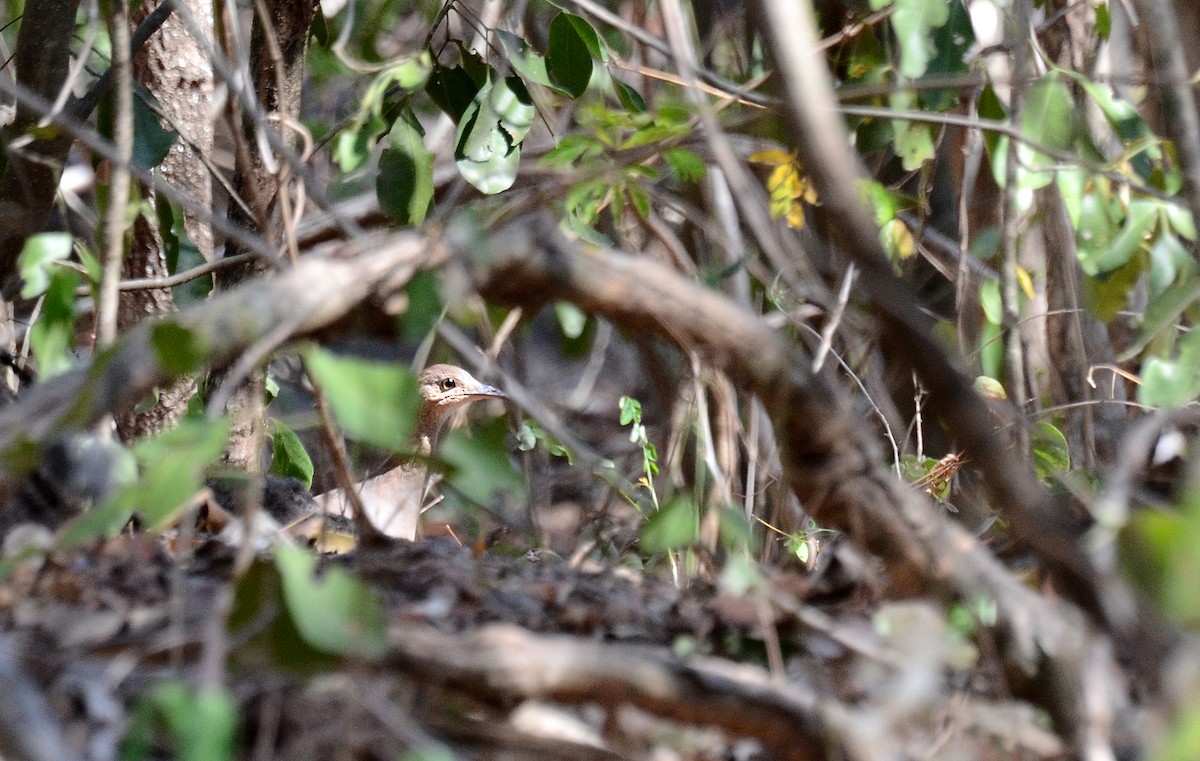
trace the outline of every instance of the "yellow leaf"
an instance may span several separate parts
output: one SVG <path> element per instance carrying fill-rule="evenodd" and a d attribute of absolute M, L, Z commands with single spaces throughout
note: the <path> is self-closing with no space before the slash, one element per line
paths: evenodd
<path fill-rule="evenodd" d="M 1016 272 L 1019 285 L 1029 300 L 1033 301 L 1035 297 L 1034 287 L 1032 278 L 1028 271 L 1022 267 L 1018 267 Z"/>
<path fill-rule="evenodd" d="M 775 167 L 771 172 L 767 181 L 767 187 L 770 193 L 774 196 L 776 192 L 781 190 L 786 193 L 790 192 L 789 184 L 795 173 L 790 164 L 784 164 Z"/>
<path fill-rule="evenodd" d="M 802 191 L 796 196 L 810 204 L 815 204 L 818 198 L 815 186 L 805 180 L 802 184 Z"/>
<path fill-rule="evenodd" d="M 786 215 L 786 222 L 791 227 L 798 230 L 803 229 L 805 225 L 805 216 L 803 206 L 796 202 L 789 208 Z"/>
<path fill-rule="evenodd" d="M 911 232 L 905 224 L 900 219 L 893 219 L 881 229 L 881 235 L 884 239 L 884 244 L 897 260 L 905 260 L 916 254 L 916 244 Z"/>
<path fill-rule="evenodd" d="M 762 150 L 751 155 L 748 160 L 753 163 L 765 164 L 771 166 L 780 166 L 790 164 L 794 161 L 796 153 L 787 154 L 775 149 Z"/>

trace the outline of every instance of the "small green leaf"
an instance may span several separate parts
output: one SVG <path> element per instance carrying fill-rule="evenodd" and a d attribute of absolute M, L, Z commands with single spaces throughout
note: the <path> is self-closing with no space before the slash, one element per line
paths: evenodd
<path fill-rule="evenodd" d="M 1150 247 L 1149 289 L 1151 297 L 1156 300 L 1175 282 L 1180 273 L 1191 264 L 1192 260 L 1187 248 L 1177 237 L 1169 232 L 1162 231 Z"/>
<path fill-rule="evenodd" d="M 316 558 L 309 552 L 296 548 L 281 546 L 276 549 L 276 564 L 282 580 L 283 595 L 289 614 L 301 636 L 312 647 L 331 654 L 372 660 L 381 657 L 387 650 L 386 622 L 382 605 L 372 590 L 343 569 L 333 566 L 324 569 L 320 576 L 315 576 Z"/>
<path fill-rule="evenodd" d="M 640 544 L 643 551 L 650 554 L 681 548 L 695 543 L 699 537 L 699 522 L 696 507 L 687 497 L 678 497 L 669 501 L 649 517 L 642 529 Z"/>
<path fill-rule="evenodd" d="M 1152 357 L 1146 360 L 1142 369 L 1142 383 L 1138 388 L 1138 398 L 1141 403 L 1156 407 L 1177 407 L 1200 397 L 1200 331 L 1194 330 L 1180 339 L 1178 355 L 1174 360 Z"/>
<path fill-rule="evenodd" d="M 438 107 L 456 123 L 460 122 L 466 110 L 470 107 L 480 88 L 472 79 L 463 67 L 444 67 L 439 65 L 434 68 L 426 87 L 426 92 Z"/>
<path fill-rule="evenodd" d="M 598 51 L 600 46 L 593 29 L 580 17 L 565 12 L 557 15 L 550 24 L 549 41 L 546 57 L 546 66 L 550 81 L 563 90 L 569 97 L 578 98 L 585 92 L 590 81 L 593 69 L 593 56 L 589 51 L 589 42 Z"/>
<path fill-rule="evenodd" d="M 1114 271 L 1126 265 L 1137 251 L 1144 246 L 1158 219 L 1158 206 L 1155 201 L 1143 199 L 1136 199 L 1130 202 L 1127 218 L 1124 225 L 1104 250 L 1079 251 L 1080 262 L 1086 274 L 1094 276 Z"/>
<path fill-rule="evenodd" d="M 75 366 L 72 350 L 75 333 L 76 311 L 76 299 L 75 292 L 80 280 L 78 273 L 71 269 L 57 268 L 50 275 L 49 286 L 44 295 L 41 312 L 30 331 L 30 345 L 37 364 L 39 378 L 43 380 L 65 372 Z"/>
<path fill-rule="evenodd" d="M 1003 324 L 1003 312 L 1002 301 L 999 284 L 994 280 L 984 280 L 980 285 L 980 299 L 985 318 L 990 324 L 999 325 Z"/>
<path fill-rule="evenodd" d="M 647 110 L 647 105 L 642 95 L 635 89 L 629 85 L 619 80 L 613 80 L 614 89 L 620 104 L 628 111 L 636 113 L 645 113 Z"/>
<path fill-rule="evenodd" d="M 628 396 L 623 396 L 619 398 L 620 421 L 620 425 L 625 426 L 635 421 L 640 422 L 642 417 L 642 407 L 638 400 Z"/>
<path fill-rule="evenodd" d="M 508 60 L 514 70 L 526 80 L 558 91 L 565 95 L 570 95 L 549 78 L 544 57 L 529 47 L 525 40 L 514 34 L 505 30 L 496 29 L 494 33 L 503 46 Z"/>
<path fill-rule="evenodd" d="M 1111 32 L 1112 20 L 1111 13 L 1107 2 L 1101 2 L 1095 8 L 1095 26 L 1097 34 L 1101 40 L 1108 41 Z"/>
<path fill-rule="evenodd" d="M 1031 441 L 1037 473 L 1040 478 L 1047 479 L 1070 472 L 1071 464 L 1069 447 L 1065 437 L 1058 428 L 1046 421 L 1037 421 L 1032 432 Z"/>
<path fill-rule="evenodd" d="M 177 376 L 186 375 L 197 371 L 205 365 L 211 348 L 203 335 L 186 327 L 175 321 L 168 320 L 154 325 L 151 329 L 150 343 L 156 354 L 160 367 L 169 374 Z"/>
<path fill-rule="evenodd" d="M 139 167 L 156 168 L 165 160 L 178 138 L 178 133 L 173 130 L 163 129 L 155 112 L 158 107 L 154 97 L 140 85 L 134 87 L 133 112 L 134 140 L 133 160 Z"/>
<path fill-rule="evenodd" d="M 27 238 L 18 259 L 18 266 L 21 277 L 24 282 L 21 292 L 22 298 L 31 299 L 45 293 L 50 284 L 50 276 L 57 262 L 62 262 L 69 258 L 73 247 L 73 238 L 69 233 L 61 232 L 35 234 Z"/>
<path fill-rule="evenodd" d="M 948 21 L 950 13 L 946 0 L 895 0 L 895 8 L 890 20 L 900 47 L 899 73 L 906 77 L 917 78 L 922 76 L 937 52 L 934 43 L 934 32 Z"/>
<path fill-rule="evenodd" d="M 314 467 L 311 459 L 299 438 L 293 430 L 277 419 L 272 420 L 272 460 L 269 470 L 270 474 L 300 480 L 306 488 L 311 488 L 314 471 Z"/>
<path fill-rule="evenodd" d="M 892 119 L 892 131 L 895 141 L 895 150 L 908 173 L 912 172 L 934 157 L 934 126 L 904 119 Z M 892 109 L 901 112 L 918 109 L 917 94 L 911 90 L 897 90 L 892 96 Z"/>
<path fill-rule="evenodd" d="M 420 404 L 420 398 L 416 377 L 406 368 L 397 364 L 377 362 L 356 358 L 339 356 L 319 348 L 313 348 L 304 353 L 306 366 L 322 387 L 335 417 L 351 438 L 394 451 L 401 451 L 408 448 Z"/>
<path fill-rule="evenodd" d="M 183 681 L 171 680 L 158 685 L 135 707 L 130 734 L 122 748 L 122 759 L 149 758 L 155 734 L 155 725 L 160 724 L 166 728 L 174 751 L 172 757 L 184 761 L 231 761 L 234 757 L 235 741 L 238 723 L 237 705 L 226 692 L 219 690 L 195 691 Z"/>
<path fill-rule="evenodd" d="M 946 4 L 948 8 L 948 20 L 936 30 L 933 41 L 936 54 L 927 67 L 924 75 L 926 79 L 938 78 L 945 79 L 968 74 L 971 66 L 966 61 L 967 54 L 976 43 L 976 39 L 969 11 L 962 0 L 949 0 Z M 927 111 L 947 111 L 960 101 L 960 92 L 953 88 L 938 90 L 925 90 L 921 96 L 921 103 Z"/>
<path fill-rule="evenodd" d="M 514 77 L 509 77 L 504 80 L 481 88 L 458 124 L 455 155 L 458 168 L 464 178 L 483 193 L 492 194 L 506 190 L 515 181 L 520 157 L 519 144 L 531 125 L 535 112 L 528 94 L 520 80 Z"/>
<path fill-rule="evenodd" d="M 705 177 L 707 168 L 703 160 L 697 154 L 687 149 L 681 148 L 669 149 L 663 153 L 663 158 L 681 182 L 695 182 L 701 180 Z"/>
<path fill-rule="evenodd" d="M 438 276 L 432 271 L 417 272 L 409 282 L 405 290 L 407 297 L 407 307 L 400 319 L 399 329 L 403 343 L 415 346 L 425 340 L 435 328 L 443 313 L 444 307 L 440 293 Z"/>
<path fill-rule="evenodd" d="M 527 491 L 524 479 L 514 467 L 508 453 L 506 424 L 502 418 L 495 418 L 487 424 L 476 426 L 470 436 L 460 431 L 454 431 L 439 445 L 438 454 L 448 465 L 447 482 L 452 489 L 478 505 L 493 506 L 499 497 L 506 494 L 519 503 L 525 500 Z"/>
<path fill-rule="evenodd" d="M 720 517 L 719 534 L 722 546 L 728 550 L 745 549 L 752 551 L 756 548 L 755 537 L 750 523 L 742 512 L 731 506 L 727 505 L 721 508 Z"/>
<path fill-rule="evenodd" d="M 1181 282 L 1171 285 L 1159 297 L 1149 302 L 1144 313 L 1141 329 L 1136 339 L 1118 355 L 1118 361 L 1124 363 L 1139 355 L 1163 330 L 1174 330 L 1180 316 L 1200 299 L 1200 278 L 1193 276 Z"/>
<path fill-rule="evenodd" d="M 555 313 L 562 334 L 569 339 L 576 339 L 583 335 L 587 322 L 587 314 L 570 302 L 556 302 L 554 308 Z"/>
<path fill-rule="evenodd" d="M 410 108 L 404 107 L 395 120 L 388 136 L 388 146 L 380 156 L 376 187 L 381 209 L 392 216 L 400 226 L 419 225 L 425 220 L 432 203 L 434 192 L 433 170 L 434 158 L 423 142 L 424 132 Z"/>

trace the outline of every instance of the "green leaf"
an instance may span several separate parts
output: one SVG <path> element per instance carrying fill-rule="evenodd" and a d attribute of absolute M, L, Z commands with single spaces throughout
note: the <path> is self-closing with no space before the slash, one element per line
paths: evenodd
<path fill-rule="evenodd" d="M 901 119 L 893 119 L 892 124 L 896 153 L 901 158 L 905 171 L 914 171 L 920 168 L 922 164 L 933 156 L 935 150 L 932 125 Z M 911 111 L 919 108 L 916 94 L 910 90 L 899 90 L 890 97 L 891 109 L 898 111 Z"/>
<path fill-rule="evenodd" d="M 599 42 L 594 30 L 580 17 L 564 12 L 559 14 L 552 20 L 549 31 L 549 42 L 545 61 L 550 81 L 570 97 L 578 98 L 585 92 L 590 81 L 593 69 L 593 55 L 599 59 Z"/>
<path fill-rule="evenodd" d="M 396 106 L 406 101 L 415 92 L 425 87 L 433 70 L 433 62 L 429 51 L 423 51 L 379 73 L 363 95 L 359 110 L 354 119 L 338 136 L 334 150 L 335 159 L 344 172 L 350 172 L 362 166 L 372 155 L 376 139 L 391 127 Z"/>
<path fill-rule="evenodd" d="M 304 353 L 306 365 L 321 386 L 336 419 L 351 438 L 394 451 L 401 451 L 409 447 L 420 404 L 417 379 L 408 369 L 400 365 L 339 356 L 319 348 L 312 348 Z"/>
<path fill-rule="evenodd" d="M 532 124 L 535 112 L 527 91 L 517 78 L 509 77 L 493 85 L 485 86 L 480 90 L 458 124 L 455 155 L 458 168 L 464 178 L 483 193 L 494 194 L 510 188 L 516 177 L 520 157 L 519 144 Z"/>
<path fill-rule="evenodd" d="M 1049 148 L 1065 150 L 1072 145 L 1074 137 L 1074 108 L 1070 93 L 1066 86 L 1057 76 L 1050 74 L 1039 79 L 1030 86 L 1022 119 L 1022 133 L 1032 140 Z M 1017 146 L 1019 170 L 1017 183 L 1019 188 L 1026 191 L 1036 190 L 1048 185 L 1054 180 L 1054 173 L 1048 169 L 1057 163 L 1056 159 L 1022 143 Z"/>
<path fill-rule="evenodd" d="M 1087 173 L 1081 167 L 1066 167 L 1058 170 L 1056 177 L 1056 186 L 1062 197 L 1072 228 L 1078 232 L 1081 223 L 1082 209 L 1082 202 L 1089 178 Z"/>
<path fill-rule="evenodd" d="M 577 306 L 569 302 L 556 302 L 554 306 L 555 315 L 558 321 L 561 332 L 566 338 L 576 339 L 583 335 L 587 322 L 587 314 Z"/>
<path fill-rule="evenodd" d="M 1197 486 L 1194 482 L 1189 482 L 1175 511 L 1151 510 L 1136 511 L 1120 540 L 1122 566 L 1139 587 L 1148 593 L 1170 620 L 1193 627 L 1200 622 L 1200 597 L 1195 593 L 1200 580 L 1200 554 L 1194 550 L 1200 543 L 1200 519 Z M 1191 758 L 1192 754 L 1182 754 L 1178 758 Z"/>
<path fill-rule="evenodd" d="M 1135 340 L 1118 355 L 1118 362 L 1126 362 L 1140 354 L 1162 331 L 1168 329 L 1173 330 L 1180 316 L 1200 298 L 1200 278 L 1192 276 L 1167 288 L 1159 297 L 1149 302 L 1143 315 L 1141 330 Z"/>
<path fill-rule="evenodd" d="M 1194 330 L 1180 339 L 1178 357 L 1172 360 L 1155 357 L 1148 358 L 1142 367 L 1142 383 L 1138 388 L 1138 398 L 1141 403 L 1156 407 L 1177 407 L 1194 400 L 1200 395 L 1200 331 Z"/>
<path fill-rule="evenodd" d="M 985 318 L 989 324 L 1000 326 L 1003 322 L 1003 309 L 999 283 L 994 280 L 984 280 L 980 285 L 980 299 Z"/>
<path fill-rule="evenodd" d="M 426 86 L 426 92 L 438 107 L 456 123 L 460 122 L 466 110 L 470 107 L 480 88 L 472 79 L 463 67 L 445 67 L 438 65 L 434 69 Z"/>
<path fill-rule="evenodd" d="M 675 148 L 663 152 L 663 158 L 681 182 L 693 182 L 701 180 L 705 177 L 707 168 L 703 160 L 696 154 L 688 149 L 680 148 Z"/>
<path fill-rule="evenodd" d="M 1155 201 L 1144 199 L 1136 199 L 1130 202 L 1127 218 L 1124 225 L 1107 247 L 1101 250 L 1079 250 L 1080 262 L 1086 274 L 1094 276 L 1114 271 L 1126 265 L 1131 259 L 1134 253 L 1144 246 L 1158 219 L 1158 205 Z"/>
<path fill-rule="evenodd" d="M 450 488 L 477 504 L 487 506 L 494 505 L 501 496 L 507 494 L 516 502 L 524 502 L 527 493 L 525 481 L 514 467 L 508 453 L 506 422 L 501 418 L 495 418 L 486 424 L 477 426 L 470 437 L 461 431 L 453 431 L 438 447 L 438 456 L 449 466 L 446 481 Z"/>
<path fill-rule="evenodd" d="M 1071 466 L 1069 446 L 1065 437 L 1058 428 L 1046 421 L 1038 421 L 1033 428 L 1031 441 L 1037 473 L 1040 478 L 1047 479 L 1069 472 Z"/>
<path fill-rule="evenodd" d="M 203 335 L 186 327 L 175 321 L 169 320 L 154 325 L 151 329 L 150 343 L 156 354 L 159 365 L 168 374 L 179 376 L 194 373 L 204 366 L 207 361 L 211 348 Z"/>
<path fill-rule="evenodd" d="M 22 298 L 31 299 L 45 293 L 49 286 L 52 271 L 57 270 L 56 263 L 67 260 L 72 252 L 74 238 L 68 233 L 64 232 L 37 233 L 27 238 L 18 259 L 18 267 L 21 277 L 24 282 L 21 292 Z"/>
<path fill-rule="evenodd" d="M 552 89 L 566 95 L 571 95 L 551 80 L 547 72 L 545 58 L 530 48 L 524 39 L 508 31 L 498 29 L 493 32 L 503 45 L 507 58 L 513 69 L 528 82 L 532 82 Z"/>
<path fill-rule="evenodd" d="M 444 307 L 439 290 L 438 276 L 433 272 L 426 270 L 418 273 L 411 278 L 405 290 L 407 297 L 407 307 L 400 319 L 399 329 L 402 341 L 407 344 L 416 345 L 425 340 L 435 328 L 443 313 Z"/>
<path fill-rule="evenodd" d="M 184 213 L 160 192 L 155 198 L 156 222 L 163 239 L 168 272 L 172 275 L 206 264 L 205 259 L 187 233 Z M 173 287 L 172 295 L 177 306 L 182 308 L 205 300 L 213 288 L 214 276 L 210 273 Z M 99 268 L 97 263 L 97 270 L 92 282 L 99 282 Z"/>
<path fill-rule="evenodd" d="M 1095 9 L 1095 25 L 1096 31 L 1101 40 L 1108 41 L 1111 32 L 1112 20 L 1111 13 L 1107 2 L 1100 2 Z"/>
<path fill-rule="evenodd" d="M 926 68 L 924 78 L 948 78 L 969 73 L 970 67 L 965 59 L 968 51 L 977 43 L 969 12 L 962 0 L 950 0 L 946 3 L 948 10 L 948 20 L 938 28 L 934 36 L 935 55 Z M 925 90 L 920 97 L 925 110 L 946 111 L 960 101 L 960 93 L 954 88 L 940 90 Z"/>
<path fill-rule="evenodd" d="M 160 723 L 167 729 L 174 752 L 172 757 L 184 761 L 228 761 L 233 759 L 238 719 L 237 706 L 227 692 L 219 690 L 195 691 L 183 681 L 173 680 L 158 685 L 139 702 L 133 713 L 130 734 L 122 748 L 122 759 L 151 757 L 155 725 Z"/>
<path fill-rule="evenodd" d="M 719 587 L 723 593 L 736 597 L 740 597 L 752 591 L 763 589 L 764 581 L 761 571 L 747 553 L 739 552 L 730 555 L 720 576 Z"/>
<path fill-rule="evenodd" d="M 1118 270 L 1093 277 L 1084 278 L 1083 282 L 1085 302 L 1090 312 L 1103 322 L 1112 321 L 1121 310 L 1127 306 L 1129 293 L 1139 281 L 1144 270 L 1143 257 L 1135 256 L 1125 265 Z"/>
<path fill-rule="evenodd" d="M 645 113 L 647 110 L 647 105 L 642 95 L 635 89 L 629 85 L 619 80 L 613 79 L 613 86 L 619 102 L 627 111 L 635 113 Z"/>
<path fill-rule="evenodd" d="M 649 517 L 642 529 L 640 544 L 643 551 L 650 554 L 681 548 L 695 543 L 699 537 L 699 521 L 696 507 L 687 497 L 676 497 L 665 504 L 656 512 Z"/>
<path fill-rule="evenodd" d="M 305 675 L 331 669 L 337 665 L 338 659 L 333 655 L 314 647 L 301 635 L 292 616 L 288 614 L 281 573 L 274 561 L 263 558 L 253 561 L 237 582 L 227 625 L 230 637 L 240 645 L 231 653 L 231 660 L 236 667 L 249 671 L 267 669 L 282 670 L 290 674 Z"/>
<path fill-rule="evenodd" d="M 628 396 L 622 396 L 619 400 L 619 404 L 620 416 L 619 420 L 621 426 L 625 426 L 636 421 L 640 423 L 642 416 L 642 407 L 638 400 Z"/>
<path fill-rule="evenodd" d="M 376 178 L 376 189 L 381 209 L 393 217 L 398 224 L 404 226 L 421 224 L 425 219 L 432 204 L 434 192 L 433 170 L 434 158 L 423 142 L 424 131 L 410 108 L 404 107 L 394 122 L 388 136 L 388 146 L 380 156 L 379 173 Z"/>
<path fill-rule="evenodd" d="M 134 88 L 133 111 L 134 141 L 132 158 L 136 165 L 147 168 L 156 168 L 163 162 L 178 139 L 178 133 L 173 130 L 163 129 L 155 113 L 158 107 L 152 95 L 141 86 L 137 84 Z"/>
<path fill-rule="evenodd" d="M 1176 280 L 1180 273 L 1191 264 L 1192 260 L 1187 248 L 1176 236 L 1164 230 L 1160 232 L 1150 249 L 1149 287 L 1152 299 L 1157 300 Z"/>
<path fill-rule="evenodd" d="M 186 419 L 177 426 L 162 433 L 136 442 L 131 449 L 141 475 L 140 479 L 122 488 L 105 503 L 90 510 L 64 528 L 60 542 L 65 547 L 100 536 L 110 536 L 120 531 L 135 511 L 141 515 L 147 530 L 156 531 L 173 523 L 188 500 L 199 491 L 206 468 L 223 452 L 230 428 L 229 420 L 223 418 L 218 420 Z"/>
<path fill-rule="evenodd" d="M 729 550 L 747 549 L 752 552 L 756 549 L 756 542 L 752 527 L 744 514 L 739 510 L 727 504 L 720 509 L 720 516 L 719 533 L 721 546 Z"/>
<path fill-rule="evenodd" d="M 75 365 L 72 349 L 75 335 L 76 309 L 76 299 L 75 292 L 80 280 L 78 273 L 71 269 L 57 268 L 50 276 L 49 286 L 45 293 L 40 314 L 30 331 L 30 345 L 37 364 L 39 379 L 44 380 L 67 371 Z"/>
<path fill-rule="evenodd" d="M 291 428 L 277 419 L 272 419 L 272 460 L 269 470 L 270 474 L 300 480 L 306 488 L 311 488 L 314 471 L 314 467 L 311 459 L 298 436 Z"/>
<path fill-rule="evenodd" d="M 284 601 L 297 630 L 307 643 L 318 650 L 335 655 L 373 660 L 383 656 L 387 650 L 386 622 L 382 605 L 373 591 L 343 569 L 331 566 L 324 569 L 320 576 L 313 576 L 317 560 L 311 553 L 297 548 L 281 546 L 276 549 L 276 565 L 281 576 Z"/>
<path fill-rule="evenodd" d="M 946 0 L 895 0 L 894 9 L 890 21 L 900 47 L 899 73 L 904 77 L 919 78 L 925 73 L 929 63 L 937 53 L 934 42 L 934 32 L 948 21 L 950 13 Z"/>

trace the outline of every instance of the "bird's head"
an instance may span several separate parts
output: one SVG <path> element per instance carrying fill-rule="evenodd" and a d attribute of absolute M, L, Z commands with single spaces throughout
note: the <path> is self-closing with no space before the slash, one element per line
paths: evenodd
<path fill-rule="evenodd" d="M 425 407 L 443 411 L 471 402 L 487 398 L 506 398 L 506 394 L 497 388 L 480 382 L 464 369 L 452 365 L 436 364 L 426 368 L 419 376 L 420 390 Z"/>

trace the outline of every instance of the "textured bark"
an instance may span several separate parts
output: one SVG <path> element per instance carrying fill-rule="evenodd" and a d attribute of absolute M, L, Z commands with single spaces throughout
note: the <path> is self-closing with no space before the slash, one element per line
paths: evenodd
<path fill-rule="evenodd" d="M 212 205 L 211 179 L 201 157 L 212 155 L 213 142 L 212 114 L 213 70 L 201 46 L 189 35 L 178 17 L 170 17 L 133 60 L 134 75 L 156 99 L 169 128 L 179 131 L 180 139 L 157 170 L 168 183 L 208 207 Z M 122 438 L 128 441 L 172 427 L 186 410 L 187 401 L 195 391 L 195 379 L 185 377 L 156 390 L 152 404 L 119 414 L 115 420 Z M 123 278 L 161 278 L 169 275 L 161 234 L 142 216 L 134 222 L 131 248 L 123 266 Z M 170 288 L 124 291 L 119 298 L 118 327 L 122 332 L 146 317 L 175 312 L 175 305 Z M 207 260 L 212 256 L 212 228 L 187 212 L 184 221 L 188 236 Z M 211 34 L 212 22 L 211 4 L 198 0 L 186 0 L 187 7 L 199 26 Z M 151 0 L 146 0 L 134 15 L 133 22 L 138 24 L 158 6 Z"/>
<path fill-rule="evenodd" d="M 20 287 L 15 265 L 27 237 L 45 229 L 71 140 L 67 135 L 61 134 L 43 139 L 36 139 L 18 150 L 10 149 L 0 182 L 0 289 L 6 297 L 11 297 Z M 28 4 L 20 26 L 12 66 L 19 84 L 52 102 L 56 99 L 67 75 L 78 0 L 48 0 Z M 24 135 L 41 120 L 42 114 L 24 107 L 18 107 L 14 122 L 6 129 L 5 145 Z"/>
<path fill-rule="evenodd" d="M 317 3 L 288 0 L 271 0 L 260 5 L 266 9 L 267 20 L 255 12 L 250 49 L 250 66 L 256 99 L 264 111 L 292 120 L 299 118 L 307 41 Z M 279 192 L 285 192 L 286 174 L 273 175 L 258 150 L 255 135 L 258 125 L 250 115 L 242 115 L 239 105 L 231 98 L 235 122 L 235 140 L 241 143 L 234 149 L 239 161 L 233 186 L 253 212 L 254 219 L 247 219 L 236 204 L 231 204 L 231 217 L 238 223 L 250 228 L 257 228 L 271 244 L 281 244 L 285 224 L 279 202 Z M 260 456 L 262 447 L 265 370 L 259 367 L 241 381 L 225 407 L 234 425 L 222 460 L 233 467 L 254 472 L 261 469 Z M 217 277 L 218 288 L 231 287 L 260 272 L 261 262 L 226 270 Z M 210 386 L 217 389 L 226 379 L 219 372 L 211 380 Z M 225 256 L 244 253 L 237 245 L 228 244 Z"/>

